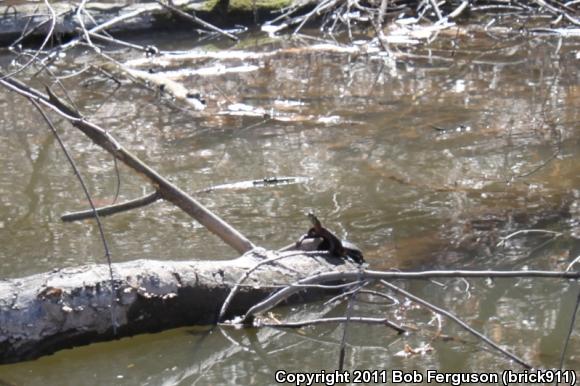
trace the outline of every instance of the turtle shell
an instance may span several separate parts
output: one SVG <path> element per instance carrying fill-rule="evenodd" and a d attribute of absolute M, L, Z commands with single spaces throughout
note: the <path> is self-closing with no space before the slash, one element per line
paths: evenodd
<path fill-rule="evenodd" d="M 345 251 L 345 254 L 350 257 L 356 262 L 360 264 L 365 263 L 362 251 L 354 244 L 346 240 L 341 240 L 342 245 Z"/>

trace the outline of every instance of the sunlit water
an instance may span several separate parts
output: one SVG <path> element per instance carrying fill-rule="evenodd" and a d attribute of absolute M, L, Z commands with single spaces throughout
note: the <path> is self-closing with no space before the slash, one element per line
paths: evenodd
<path fill-rule="evenodd" d="M 447 38 L 441 37 L 428 48 L 398 52 L 396 57 L 303 49 L 308 41 L 275 39 L 251 35 L 234 49 L 257 55 L 244 59 L 192 59 L 174 64 L 176 68 L 246 67 L 220 75 L 189 75 L 185 82 L 208 102 L 204 112 L 183 112 L 184 105 L 159 102 L 160 93 L 126 82 L 121 88 L 101 74 L 89 71 L 80 89 L 78 79 L 65 81 L 88 118 L 109 129 L 124 146 L 189 193 L 218 184 L 276 176 L 305 176 L 308 183 L 199 194 L 197 198 L 257 244 L 274 249 L 296 240 L 309 227 L 303 212 L 314 209 L 326 226 L 361 246 L 372 268 L 563 269 L 579 253 L 574 237 L 578 222 L 580 87 L 577 40 L 560 42 L 550 38 L 510 40 L 509 44 L 459 35 L 454 53 Z M 326 326 L 297 331 L 231 330 L 191 327 L 68 350 L 30 362 L 0 367 L 0 379 L 9 385 L 103 385 L 274 384 L 274 370 L 302 371 L 337 368 L 342 327 Z M 3 89 L 0 93 L 0 243 L 0 278 L 19 277 L 60 267 L 103 262 L 104 252 L 93 222 L 62 224 L 60 214 L 88 207 L 83 194 L 55 140 L 29 104 Z M 445 307 L 534 365 L 556 367 L 578 289 L 577 284 L 541 279 L 508 279 L 398 283 L 412 292 Z M 385 327 L 349 326 L 345 368 L 460 371 L 497 371 L 519 367 L 481 345 L 447 319 L 442 321 L 442 331 L 450 340 L 438 339 L 438 322 L 431 313 L 406 303 L 398 307 L 357 302 L 354 313 L 371 316 L 390 315 L 395 321 L 416 326 L 421 331 L 400 337 Z M 114 261 L 137 259 L 227 259 L 237 255 L 191 219 L 166 202 L 103 219 Z M 111 158 L 59 119 L 54 119 L 99 205 L 113 201 L 116 189 L 115 169 Z M 152 191 L 145 181 L 121 165 L 120 200 L 131 199 Z M 282 314 L 300 318 L 343 315 L 346 307 L 313 305 L 278 310 Z M 495 247 L 501 236 L 532 226 L 565 232 L 556 243 L 541 235 L 516 236 L 505 248 Z M 577 328 L 570 343 L 567 368 L 580 368 L 579 336 Z M 159 43 L 166 50 L 184 50 L 200 44 L 183 37 Z M 422 355 L 402 356 L 405 345 L 415 349 L 428 344 L 433 348 Z M 211 41 L 199 48 L 217 51 L 228 44 Z M 96 57 L 79 51 L 76 63 L 96 61 Z M 154 63 L 141 63 L 140 68 L 168 71 Z M 269 57 L 257 53 L 277 52 Z"/>

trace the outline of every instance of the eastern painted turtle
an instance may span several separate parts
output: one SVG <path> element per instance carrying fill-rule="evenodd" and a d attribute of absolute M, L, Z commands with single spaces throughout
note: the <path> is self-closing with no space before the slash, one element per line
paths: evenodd
<path fill-rule="evenodd" d="M 341 240 L 331 232 L 322 226 L 321 223 L 315 215 L 309 211 L 308 216 L 313 226 L 308 231 L 298 242 L 299 245 L 305 238 L 315 238 L 319 237 L 323 240 L 318 247 L 319 250 L 328 250 L 332 255 L 340 257 L 349 257 L 358 264 L 364 263 L 364 259 L 362 251 L 354 244 L 345 240 Z"/>

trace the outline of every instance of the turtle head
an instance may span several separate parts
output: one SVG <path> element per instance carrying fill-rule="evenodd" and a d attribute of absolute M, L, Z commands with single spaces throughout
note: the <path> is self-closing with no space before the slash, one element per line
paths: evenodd
<path fill-rule="evenodd" d="M 307 214 L 307 216 L 314 227 L 320 227 L 321 225 L 320 221 L 319 220 L 316 216 L 313 211 L 309 211 Z"/>
<path fill-rule="evenodd" d="M 311 210 L 307 212 L 306 215 L 313 225 L 318 221 L 318 220 L 313 211 Z"/>

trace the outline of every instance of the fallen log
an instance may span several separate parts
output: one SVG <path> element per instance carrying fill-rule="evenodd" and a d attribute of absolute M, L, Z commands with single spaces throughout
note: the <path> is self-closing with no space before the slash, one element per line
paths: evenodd
<path fill-rule="evenodd" d="M 249 269 L 265 259 L 287 254 L 286 258 L 261 266 L 239 286 L 225 316 L 243 315 L 248 309 L 280 287 L 317 272 L 354 270 L 357 266 L 347 261 L 298 251 L 268 252 L 259 248 L 234 260 L 222 261 L 169 261 L 141 260 L 112 264 L 116 289 L 113 322 L 117 327 L 117 335 L 113 334 L 111 315 L 111 286 L 108 266 L 103 264 L 61 269 L 28 277 L 0 281 L 0 363 L 8 363 L 31 359 L 65 348 L 182 326 L 216 323 L 220 309 L 228 294 Z M 320 291 L 309 290 L 295 297 L 293 302 L 305 296 L 320 296 Z"/>
<path fill-rule="evenodd" d="M 220 34 L 234 40 L 238 40 L 235 36 L 201 19 L 218 20 L 224 11 L 239 14 L 239 18 L 253 22 L 252 15 L 256 6 L 256 12 L 275 12 L 290 4 L 278 1 L 243 2 L 228 4 L 227 10 L 220 9 L 216 1 L 206 1 L 174 0 L 170 1 L 144 0 L 135 3 L 120 0 L 94 1 L 83 3 L 82 12 L 79 12 L 79 1 L 60 0 L 49 3 L 57 18 L 54 32 L 60 36 L 64 35 L 75 36 L 86 26 L 89 30 L 98 27 L 92 34 L 105 29 L 111 33 L 132 33 L 151 30 L 157 27 L 177 26 L 174 20 L 169 17 L 172 13 L 184 19 L 196 28 Z M 46 3 L 27 1 L 19 2 L 0 2 L 0 46 L 13 44 L 16 38 L 19 43 L 23 37 L 44 38 L 50 29 L 50 17 Z M 294 0 L 293 4 L 305 3 Z"/>
<path fill-rule="evenodd" d="M 43 37 L 50 31 L 50 16 L 44 4 L 23 2 L 19 4 L 0 4 L 0 14 L 3 15 L 0 25 L 0 45 L 10 44 L 20 36 Z M 151 27 L 155 20 L 155 15 L 162 11 L 162 7 L 154 2 L 143 4 L 128 5 L 121 2 L 111 4 L 95 2 L 87 4 L 85 8 L 92 16 L 95 22 L 99 24 L 105 23 L 121 12 L 130 16 L 124 19 L 122 24 L 110 26 L 109 31 L 136 31 Z M 72 35 L 77 33 L 79 26 L 78 20 L 74 17 L 78 3 L 66 1 L 57 1 L 49 4 L 58 18 L 55 28 L 55 33 Z"/>

